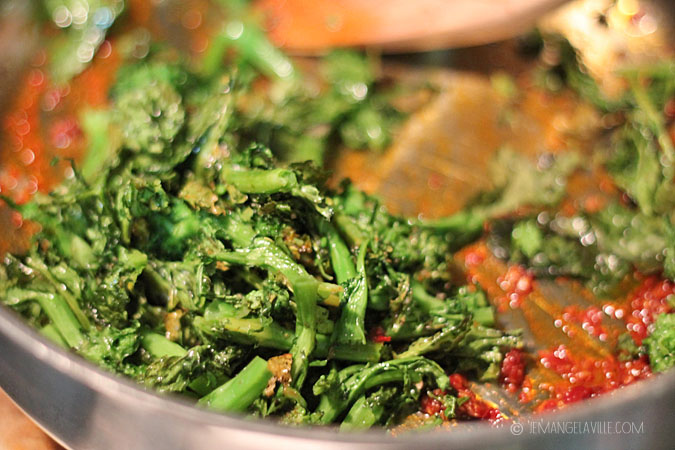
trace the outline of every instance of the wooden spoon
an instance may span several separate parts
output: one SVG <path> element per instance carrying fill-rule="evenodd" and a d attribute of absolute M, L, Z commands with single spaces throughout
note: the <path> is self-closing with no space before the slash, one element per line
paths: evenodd
<path fill-rule="evenodd" d="M 257 6 L 264 14 L 271 39 L 278 45 L 292 51 L 303 53 L 317 53 L 329 48 L 351 46 L 377 46 L 388 52 L 400 52 L 426 50 L 482 44 L 510 37 L 524 30 L 540 16 L 566 0 L 257 0 Z"/>

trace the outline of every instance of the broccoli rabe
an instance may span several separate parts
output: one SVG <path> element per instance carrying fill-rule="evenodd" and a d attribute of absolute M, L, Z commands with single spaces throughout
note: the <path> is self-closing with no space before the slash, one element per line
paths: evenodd
<path fill-rule="evenodd" d="M 21 312 L 48 337 L 97 364 L 162 391 L 180 393 L 199 400 L 197 404 L 219 410 L 278 417 L 289 423 L 321 424 L 344 423 L 343 428 L 394 425 L 419 407 L 419 399 L 430 390 L 448 387 L 447 371 L 463 370 L 493 380 L 504 352 L 522 345 L 518 334 L 495 330 L 493 312 L 480 288 L 457 286 L 450 275 L 452 252 L 479 234 L 487 214 L 460 215 L 444 222 L 424 223 L 391 215 L 379 202 L 348 183 L 329 190 L 326 174 L 311 163 L 280 163 L 274 155 L 236 107 L 236 91 L 222 92 L 223 81 L 198 83 L 200 75 L 152 60 L 126 67 L 112 91 L 112 110 L 95 117 L 89 131 L 102 135 L 95 142 L 107 141 L 104 154 L 86 165 L 86 174 L 74 167 L 75 176 L 49 195 L 38 195 L 34 202 L 17 207 L 25 218 L 42 224 L 27 255 L 6 257 L 2 273 L 3 302 Z M 327 59 L 326 76 L 344 80 L 331 94 L 353 109 L 362 99 L 345 99 L 363 84 L 369 89 L 375 79 L 364 62 L 343 53 Z M 237 83 L 229 77 L 226 86 L 233 88 Z M 347 70 L 347 76 L 332 73 Z"/>

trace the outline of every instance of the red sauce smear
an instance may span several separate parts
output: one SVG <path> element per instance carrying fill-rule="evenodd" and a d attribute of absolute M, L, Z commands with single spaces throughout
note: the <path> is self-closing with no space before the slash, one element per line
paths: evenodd
<path fill-rule="evenodd" d="M 457 396 L 463 403 L 456 409 L 457 417 L 461 419 L 473 419 L 486 420 L 494 425 L 498 425 L 510 420 L 501 413 L 501 411 L 488 402 L 479 398 L 475 393 L 471 391 L 466 378 L 459 374 L 451 374 L 449 378 L 451 386 L 457 392 Z M 431 393 L 434 395 L 425 395 L 421 400 L 421 411 L 430 415 L 439 415 L 443 420 L 447 420 L 444 414 L 445 406 L 441 401 L 433 397 L 440 397 L 448 392 L 440 389 L 436 389 Z"/>
<path fill-rule="evenodd" d="M 541 365 L 555 372 L 563 378 L 563 382 L 550 385 L 543 383 L 538 387 L 550 390 L 551 398 L 546 400 L 536 407 L 536 411 L 543 411 L 555 409 L 628 385 L 651 376 L 651 371 L 646 356 L 630 361 L 620 361 L 612 356 L 602 359 L 573 355 L 563 344 L 551 350 L 543 351 L 539 353 Z"/>

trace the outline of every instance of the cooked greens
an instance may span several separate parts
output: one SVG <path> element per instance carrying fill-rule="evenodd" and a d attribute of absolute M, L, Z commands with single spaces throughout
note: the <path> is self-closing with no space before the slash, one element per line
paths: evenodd
<path fill-rule="evenodd" d="M 599 295 L 607 292 L 634 269 L 675 277 L 675 227 L 673 223 L 673 147 L 660 111 L 675 94 L 672 64 L 625 74 L 631 88 L 623 98 L 609 101 L 577 63 L 573 47 L 560 40 L 560 70 L 568 84 L 604 113 L 621 113 L 626 120 L 613 131 L 604 165 L 632 202 L 616 202 L 597 212 L 577 212 L 571 216 L 550 213 L 565 195 L 567 178 L 581 165 L 578 153 L 543 155 L 535 164 L 507 147 L 498 153 L 491 172 L 494 189 L 478 196 L 459 213 L 430 222 L 392 215 L 376 197 L 364 193 L 347 180 L 331 185 L 322 166 L 340 146 L 383 150 L 391 141 L 392 131 L 401 118 L 369 55 L 339 50 L 322 58 L 316 80 L 307 77 L 256 28 L 235 13 L 198 64 L 190 63 L 163 46 L 154 46 L 146 58 L 125 62 L 110 93 L 111 109 L 81 112 L 80 120 L 92 151 L 73 167 L 73 175 L 48 195 L 38 194 L 29 204 L 11 206 L 40 227 L 25 255 L 6 255 L 0 270 L 1 299 L 53 341 L 100 366 L 162 392 L 180 393 L 205 408 L 277 419 L 288 424 L 338 425 L 345 430 L 397 425 L 420 408 L 421 399 L 430 395 L 442 403 L 446 420 L 468 399 L 450 385 L 448 373 L 464 373 L 482 381 L 497 380 L 505 352 L 524 346 L 519 331 L 498 330 L 493 309 L 481 287 L 458 281 L 453 253 L 482 236 L 488 222 L 488 241 L 497 257 L 526 265 L 537 276 L 570 276 L 587 282 Z M 655 371 L 673 366 L 672 315 L 661 315 L 645 345 Z M 64 34 L 76 46 L 91 27 L 103 27 L 95 15 Z M 106 30 L 121 11 L 121 2 L 88 2 L 109 12 Z M 52 70 L 65 79 L 83 68 L 64 61 Z M 54 18 L 67 2 L 45 1 Z M 91 43 L 93 52 L 105 34 L 99 30 Z"/>
<path fill-rule="evenodd" d="M 460 286 L 451 277 L 452 251 L 479 234 L 487 210 L 479 209 L 440 221 L 424 223 L 391 215 L 378 201 L 345 182 L 335 190 L 325 186 L 326 174 L 311 162 L 281 163 L 263 143 L 267 137 L 248 111 L 240 110 L 236 74 L 208 78 L 181 65 L 168 65 L 153 57 L 123 69 L 111 93 L 113 108 L 89 116 L 86 128 L 103 151 L 74 166 L 74 176 L 48 195 L 39 195 L 29 204 L 16 206 L 26 219 L 42 224 L 27 255 L 6 257 L 0 278 L 5 300 L 58 343 L 104 367 L 162 391 L 181 393 L 198 399 L 200 405 L 226 411 L 278 417 L 290 423 L 325 424 L 345 421 L 344 428 L 395 423 L 419 408 L 419 398 L 430 390 L 449 387 L 446 373 L 458 370 L 495 380 L 505 351 L 523 346 L 518 334 L 495 330 L 493 313 L 483 293 L 475 286 Z M 343 96 L 355 88 L 344 85 L 372 76 L 355 70 L 353 74 L 334 75 L 332 96 Z M 363 417 L 364 404 L 396 405 Z M 328 59 L 328 70 L 346 70 L 343 61 Z M 515 205 L 507 202 L 498 207 L 500 213 Z M 362 67 L 363 61 L 356 59 L 351 67 Z"/>

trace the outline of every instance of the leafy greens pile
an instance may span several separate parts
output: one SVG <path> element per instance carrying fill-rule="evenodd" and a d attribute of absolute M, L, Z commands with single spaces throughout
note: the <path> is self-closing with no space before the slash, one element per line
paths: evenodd
<path fill-rule="evenodd" d="M 378 201 L 345 182 L 336 190 L 326 188 L 326 174 L 311 162 L 280 164 L 265 143 L 264 114 L 251 114 L 239 97 L 247 89 L 236 83 L 241 73 L 205 77 L 178 64 L 152 58 L 124 68 L 111 92 L 113 106 L 110 111 L 91 112 L 84 117 L 84 126 L 94 147 L 75 175 L 48 195 L 39 195 L 31 203 L 17 207 L 25 218 L 42 225 L 26 255 L 6 255 L 0 274 L 2 299 L 57 343 L 108 369 L 165 392 L 181 393 L 212 409 L 276 417 L 293 424 L 342 424 L 346 429 L 395 424 L 419 408 L 420 396 L 436 388 L 447 389 L 446 404 L 457 402 L 446 373 L 460 371 L 495 380 L 505 351 L 523 346 L 518 334 L 495 329 L 493 312 L 480 288 L 459 284 L 453 279 L 452 251 L 481 233 L 483 220 L 512 206 L 512 200 L 496 201 L 493 207 L 481 206 L 435 223 L 423 223 L 391 215 Z M 445 417 L 451 419 L 453 408 L 446 408 Z"/>
<path fill-rule="evenodd" d="M 453 264 L 452 253 L 482 234 L 484 221 L 491 221 L 490 242 L 498 255 L 531 267 L 538 276 L 569 275 L 586 281 L 603 293 L 635 267 L 644 272 L 662 271 L 672 279 L 675 271 L 675 229 L 673 225 L 673 148 L 664 128 L 662 99 L 675 96 L 672 66 L 649 71 L 649 90 L 639 81 L 644 75 L 626 74 L 636 80 L 624 99 L 607 100 L 576 63 L 574 50 L 563 46 L 560 74 L 603 112 L 622 112 L 627 120 L 615 131 L 607 168 L 634 204 L 616 204 L 598 213 L 548 219 L 543 216 L 505 218 L 524 205 L 539 209 L 555 205 L 565 194 L 565 178 L 579 165 L 577 155 L 545 156 L 537 166 L 507 149 L 498 154 L 493 179 L 495 187 L 454 216 L 427 222 L 393 216 L 378 201 L 347 182 L 330 189 L 321 165 L 336 145 L 381 150 L 389 144 L 393 127 L 402 116 L 380 91 L 372 63 L 363 54 L 341 51 L 323 58 L 319 87 L 301 79 L 291 61 L 268 43 L 258 29 L 245 26 L 235 39 L 226 30 L 216 39 L 199 67 L 190 67 L 166 49 L 154 48 L 145 60 L 123 66 L 111 91 L 112 109 L 84 112 L 81 122 L 91 149 L 72 177 L 48 195 L 39 195 L 29 204 L 13 207 L 41 227 L 26 255 L 6 255 L 0 273 L 2 299 L 50 339 L 105 368 L 163 392 L 180 393 L 211 409 L 275 418 L 287 424 L 340 424 L 342 429 L 394 426 L 419 409 L 421 396 L 441 393 L 445 419 L 452 419 L 462 399 L 449 384 L 447 373 L 470 373 L 482 380 L 496 380 L 505 352 L 523 345 L 518 333 L 496 329 L 493 310 L 479 286 L 465 285 Z M 672 366 L 673 317 L 663 315 L 645 344 L 657 371 Z M 90 22 L 67 29 L 70 43 L 81 46 L 83 33 L 101 24 Z M 121 11 L 118 0 L 95 3 L 113 13 L 108 28 Z M 62 77 L 67 78 L 83 68 L 64 61 Z M 233 46 L 238 61 L 221 67 Z M 95 47 L 106 33 L 99 30 Z M 270 85 L 260 90 L 261 77 Z"/>

